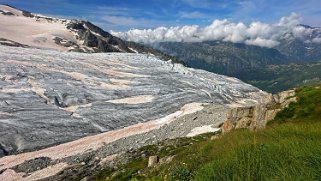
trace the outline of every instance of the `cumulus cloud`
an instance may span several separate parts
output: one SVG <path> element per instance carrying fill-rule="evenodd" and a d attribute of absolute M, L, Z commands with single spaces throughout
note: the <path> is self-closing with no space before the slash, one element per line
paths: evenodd
<path fill-rule="evenodd" d="M 238 43 L 242 43 L 264 47 L 274 47 L 279 44 L 278 40 L 283 36 L 290 33 L 296 37 L 302 38 L 308 36 L 312 30 L 298 25 L 301 21 L 301 17 L 297 13 L 292 13 L 290 16 L 282 17 L 278 22 L 270 24 L 259 22 L 253 22 L 247 25 L 241 22 L 237 23 L 232 22 L 226 19 L 220 20 L 214 20 L 209 26 L 202 27 L 195 25 L 187 26 L 165 27 L 160 27 L 153 29 L 145 29 L 141 30 L 137 29 L 132 29 L 127 32 L 112 32 L 112 34 L 129 41 L 148 43 L 163 42 L 167 41 L 176 42 L 198 42 L 211 40 Z M 319 39 L 315 39 L 314 42 L 319 42 Z"/>
<path fill-rule="evenodd" d="M 309 35 L 313 32 L 313 29 L 306 28 L 302 26 L 297 26 L 293 28 L 292 32 L 295 37 L 301 38 L 303 39 Z"/>

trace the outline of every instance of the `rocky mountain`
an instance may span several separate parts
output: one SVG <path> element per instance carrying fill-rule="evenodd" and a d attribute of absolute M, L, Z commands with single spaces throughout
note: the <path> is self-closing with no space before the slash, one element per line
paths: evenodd
<path fill-rule="evenodd" d="M 207 132 L 226 131 L 236 128 L 250 128 L 254 129 L 264 127 L 267 120 L 273 118 L 277 111 L 273 109 L 275 103 L 285 99 L 278 96 L 273 96 L 237 79 L 200 70 L 190 68 L 168 61 L 163 61 L 154 56 L 150 55 L 127 53 L 104 53 L 90 54 L 5 46 L 0 46 L 0 154 L 5 157 L 0 158 L 0 180 L 28 179 L 33 180 L 53 176 L 61 172 L 78 166 L 110 160 L 114 154 L 152 144 L 161 140 L 187 136 L 192 136 Z"/>
<path fill-rule="evenodd" d="M 306 30 L 306 35 L 303 37 L 295 37 L 292 32 L 290 35 L 289 33 L 284 35 L 280 40 L 280 44 L 276 47 L 274 48 L 276 49 L 280 52 L 287 57 L 288 62 L 311 62 L 320 61 L 321 59 L 321 28 L 312 27 L 304 25 L 300 25 L 302 29 Z"/>
<path fill-rule="evenodd" d="M 22 10 L 6 5 L 0 5 L 0 44 L 9 46 L 30 47 L 53 49 L 61 51 L 69 51 L 90 53 L 105 52 L 120 52 L 153 54 L 165 60 L 171 59 L 174 61 L 178 61 L 178 60 L 159 51 L 133 42 L 124 41 L 114 36 L 88 21 L 78 20 L 70 20 L 44 16 L 42 15 L 36 14 Z"/>

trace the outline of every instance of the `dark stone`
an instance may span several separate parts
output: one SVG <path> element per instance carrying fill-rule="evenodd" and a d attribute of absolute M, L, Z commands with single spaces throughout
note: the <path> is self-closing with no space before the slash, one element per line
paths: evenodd
<path fill-rule="evenodd" d="M 78 22 L 74 22 L 76 23 L 70 23 L 66 26 L 68 30 L 69 29 L 80 30 L 85 30 L 85 29 L 82 23 Z"/>
<path fill-rule="evenodd" d="M 8 169 L 2 169 L 4 170 L 0 170 L 0 175 L 5 171 Z"/>
<path fill-rule="evenodd" d="M 47 157 L 40 157 L 30 160 L 28 160 L 19 165 L 18 165 L 12 168 L 17 172 L 19 172 L 30 173 L 39 170 L 40 170 L 49 166 L 52 164 L 53 164 L 51 158 Z"/>
<path fill-rule="evenodd" d="M 0 9 L 0 13 L 4 15 L 13 16 L 14 14 L 10 12 L 5 12 L 1 10 Z"/>
<path fill-rule="evenodd" d="M 54 97 L 54 102 L 56 106 L 60 107 L 64 107 L 60 101 L 59 100 L 57 96 Z"/>
<path fill-rule="evenodd" d="M 97 47 L 98 45 L 98 41 L 96 36 L 89 32 L 86 32 L 84 39 L 84 45 L 90 47 Z"/>
<path fill-rule="evenodd" d="M 30 47 L 30 46 L 22 44 L 21 44 L 17 42 L 2 38 L 0 38 L 0 45 L 11 46 L 18 47 L 22 47 L 26 48 Z"/>
<path fill-rule="evenodd" d="M 35 17 L 31 12 L 26 11 L 22 10 L 22 12 L 23 16 L 32 18 Z"/>
<path fill-rule="evenodd" d="M 67 41 L 59 37 L 56 37 L 52 40 L 54 40 L 56 44 L 67 47 L 79 47 L 79 45 L 74 42 L 68 41 Z"/>
<path fill-rule="evenodd" d="M 8 151 L 6 151 L 6 150 L 0 143 L 0 157 L 2 157 L 8 155 Z"/>
<path fill-rule="evenodd" d="M 0 149 L 0 157 L 2 157 L 8 155 L 8 152 L 6 150 L 2 149 Z"/>

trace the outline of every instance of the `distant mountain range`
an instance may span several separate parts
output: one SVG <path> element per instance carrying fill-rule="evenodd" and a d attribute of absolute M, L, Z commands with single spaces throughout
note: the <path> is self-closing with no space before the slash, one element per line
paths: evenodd
<path fill-rule="evenodd" d="M 253 69 L 262 68 L 268 65 L 273 65 L 295 63 L 315 62 L 321 60 L 321 43 L 311 41 L 311 40 L 321 36 L 321 29 L 304 26 L 306 28 L 311 28 L 311 33 L 308 39 L 295 38 L 292 34 L 286 34 L 280 39 L 280 43 L 277 47 L 269 48 L 243 44 L 244 43 L 234 43 L 218 41 L 190 42 L 162 42 L 153 44 L 153 47 L 178 58 L 182 60 L 192 67 L 204 69 L 213 72 L 236 76 L 246 71 Z"/>
<path fill-rule="evenodd" d="M 174 61 L 178 61 L 173 57 L 169 56 L 159 51 L 137 43 L 125 41 L 114 36 L 88 21 L 78 20 L 71 20 L 49 17 L 22 10 L 6 5 L 0 5 L 0 44 L 3 45 L 25 47 L 45 48 L 63 51 L 70 51 L 91 53 L 102 52 L 116 52 L 139 53 L 147 53 L 155 55 L 165 60 L 171 59 Z"/>
<path fill-rule="evenodd" d="M 216 73 L 232 75 L 236 75 L 244 71 L 244 70 L 260 68 L 266 65 L 271 64 L 276 64 L 285 63 L 287 59 L 285 55 L 281 54 L 278 50 L 275 49 L 263 48 L 256 46 L 242 44 L 238 44 L 226 42 L 208 41 L 206 42 L 198 42 L 194 43 L 180 42 L 165 42 L 154 44 L 154 48 L 156 48 L 169 54 L 177 57 L 185 62 L 192 67 L 204 69 Z"/>
<path fill-rule="evenodd" d="M 206 70 L 212 72 L 240 78 L 240 79 L 267 91 L 274 92 L 282 91 L 291 88 L 313 82 L 319 82 L 321 78 L 321 71 L 314 69 L 312 73 L 308 71 L 313 69 L 310 67 L 315 65 L 319 67 L 319 61 L 321 61 L 321 41 L 317 42 L 321 36 L 321 28 L 314 28 L 304 25 L 299 25 L 309 30 L 310 34 L 305 39 L 296 37 L 290 33 L 286 34 L 279 39 L 280 44 L 274 48 L 270 48 L 251 45 L 247 45 L 242 43 L 236 43 L 217 41 L 191 42 L 164 42 L 154 43 L 153 47 L 166 53 L 176 57 L 192 67 Z M 284 65 L 297 64 L 294 66 L 286 66 Z M 282 70 L 282 74 L 279 72 L 276 70 Z M 309 66 L 307 64 L 314 64 Z"/>

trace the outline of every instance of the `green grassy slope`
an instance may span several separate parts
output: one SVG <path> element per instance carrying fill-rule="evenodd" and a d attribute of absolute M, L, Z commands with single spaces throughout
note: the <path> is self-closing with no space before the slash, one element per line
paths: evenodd
<path fill-rule="evenodd" d="M 104 170 L 97 173 L 97 180 L 198 180 L 202 181 L 225 180 L 321 180 L 321 88 L 315 87 L 307 87 L 297 90 L 298 102 L 289 104 L 290 106 L 278 114 L 275 120 L 271 121 L 265 130 L 252 131 L 245 129 L 235 130 L 222 136 L 218 139 L 210 139 L 210 134 L 200 136 L 193 138 L 184 138 L 175 140 L 174 144 L 169 144 L 161 143 L 157 145 L 142 148 L 140 151 L 147 155 L 147 157 L 136 157 L 128 164 L 124 166 L 120 166 L 117 171 L 108 171 Z M 146 169 L 147 163 L 147 159 L 149 155 L 159 155 L 161 158 L 169 155 L 175 155 L 174 159 L 170 162 L 162 164 L 150 169 Z"/>
<path fill-rule="evenodd" d="M 274 93 L 286 90 L 293 88 L 298 87 L 309 85 L 313 85 L 321 82 L 321 61 L 316 63 L 299 64 L 277 65 L 269 65 L 264 68 L 249 71 L 235 76 L 246 82 L 259 88 L 266 91 Z"/>

